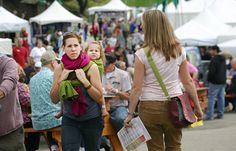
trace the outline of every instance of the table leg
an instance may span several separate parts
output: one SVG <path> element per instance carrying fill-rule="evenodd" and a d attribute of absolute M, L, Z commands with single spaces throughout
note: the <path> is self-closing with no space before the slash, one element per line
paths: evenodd
<path fill-rule="evenodd" d="M 121 144 L 119 140 L 117 135 L 109 135 L 107 136 L 110 141 L 114 151 L 123 151 L 122 145 Z"/>

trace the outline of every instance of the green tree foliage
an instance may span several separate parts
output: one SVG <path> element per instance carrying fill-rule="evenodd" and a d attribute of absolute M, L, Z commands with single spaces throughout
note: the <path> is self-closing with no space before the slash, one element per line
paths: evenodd
<path fill-rule="evenodd" d="M 97 6 L 101 6 L 109 2 L 111 0 L 88 0 L 88 9 L 90 7 Z"/>
<path fill-rule="evenodd" d="M 83 16 L 87 16 L 87 14 L 86 10 L 91 7 L 96 6 L 101 6 L 109 2 L 111 0 L 58 0 L 64 7 L 72 12 L 76 15 Z M 177 7 L 179 0 L 121 0 L 129 6 L 133 6 L 140 7 L 150 6 L 162 4 L 165 6 L 172 1 Z M 44 3 L 49 2 L 52 0 L 38 0 L 41 4 L 46 4 Z M 163 8 L 165 9 L 165 7 Z"/>
<path fill-rule="evenodd" d="M 74 14 L 78 15 L 87 16 L 86 14 L 86 10 L 90 7 L 96 6 L 100 6 L 105 4 L 109 2 L 111 0 L 63 0 L 63 6 L 64 6 L 69 10 L 73 12 Z"/>
<path fill-rule="evenodd" d="M 71 11 L 76 13 L 77 15 L 79 12 L 79 5 L 77 1 L 78 0 L 64 0 L 63 2 L 63 6 L 64 6 Z"/>
<path fill-rule="evenodd" d="M 86 8 L 88 3 L 88 0 L 77 0 L 78 3 L 80 7 L 80 14 L 84 14 Z"/>
<path fill-rule="evenodd" d="M 156 5 L 161 4 L 167 4 L 173 1 L 176 6 L 178 5 L 178 1 L 180 0 L 122 0 L 123 2 L 130 6 L 142 7 L 145 6 L 152 6 L 158 4 Z"/>
<path fill-rule="evenodd" d="M 79 5 L 77 1 L 78 0 L 63 0 L 63 2 L 61 3 L 63 7 L 64 7 L 71 12 L 77 16 L 80 16 L 79 9 Z"/>

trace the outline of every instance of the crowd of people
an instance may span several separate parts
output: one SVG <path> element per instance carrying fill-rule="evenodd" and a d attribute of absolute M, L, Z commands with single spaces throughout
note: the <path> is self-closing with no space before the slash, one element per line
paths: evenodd
<path fill-rule="evenodd" d="M 90 26 L 86 25 L 77 32 L 58 32 L 57 46 L 51 46 L 50 38 L 38 39 L 35 45 L 31 50 L 27 41 L 28 34 L 23 30 L 20 37 L 16 38 L 16 44 L 13 48 L 12 59 L 1 53 L 0 58 L 0 119 L 8 122 L 0 123 L 0 150 L 15 150 L 13 149 L 32 151 L 39 149 L 40 133 L 29 133 L 24 140 L 23 128 L 32 127 L 37 130 L 43 130 L 61 126 L 62 147 L 64 151 L 77 150 L 82 147 L 87 151 L 100 150 L 100 145 L 106 138 L 102 137 L 102 131 L 104 127 L 103 118 L 109 114 L 111 123 L 117 132 L 124 126 L 128 128 L 139 103 L 139 115 L 152 138 L 147 144 L 149 151 L 160 150 L 170 150 L 177 151 L 181 150 L 182 129 L 174 127 L 168 115 L 168 102 L 149 64 L 145 51 L 146 50 L 150 53 L 157 67 L 171 97 L 181 96 L 183 88 L 192 98 L 196 115 L 199 120 L 203 119 L 203 113 L 198 100 L 196 89 L 199 85 L 198 69 L 190 61 L 185 51 L 176 37 L 172 28 L 165 14 L 157 10 L 144 12 L 140 25 L 135 20 L 128 22 L 121 18 L 117 21 L 105 19 L 93 22 Z M 202 59 L 210 59 L 208 74 L 208 105 L 205 120 L 220 119 L 224 117 L 225 106 L 232 102 L 234 111 L 236 107 L 236 60 L 220 53 L 220 49 L 216 45 L 207 50 L 201 50 Z M 47 137 L 52 151 L 58 151 L 58 146 L 49 131 Z M 115 95 L 110 101 L 110 111 L 106 110 L 104 94 Z M 217 97 L 217 117 L 214 116 L 215 97 Z M 225 92 L 231 96 L 225 103 Z M 88 35 L 92 36 L 94 40 L 89 40 Z M 111 150 L 106 145 L 106 151 Z"/>

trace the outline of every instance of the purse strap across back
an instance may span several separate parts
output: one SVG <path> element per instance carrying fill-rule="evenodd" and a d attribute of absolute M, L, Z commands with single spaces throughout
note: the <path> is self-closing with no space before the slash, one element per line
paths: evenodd
<path fill-rule="evenodd" d="M 144 50 L 145 53 L 149 63 L 152 69 L 154 74 L 160 85 L 165 95 L 169 101 L 171 100 L 170 96 L 164 83 L 158 69 L 155 64 L 150 54 L 150 50 L 147 49 L 147 47 L 145 47 Z"/>

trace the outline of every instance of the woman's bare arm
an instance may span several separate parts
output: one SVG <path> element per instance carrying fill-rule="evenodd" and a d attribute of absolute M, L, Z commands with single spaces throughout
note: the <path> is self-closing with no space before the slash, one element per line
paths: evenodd
<path fill-rule="evenodd" d="M 130 96 L 129 105 L 129 112 L 133 113 L 134 112 L 138 102 L 140 94 L 141 94 L 142 87 L 144 76 L 145 69 L 144 64 L 137 58 L 139 57 L 135 57 L 135 61 L 134 74 L 134 79 L 132 88 Z"/>
<path fill-rule="evenodd" d="M 52 87 L 50 91 L 50 95 L 52 102 L 56 104 L 57 103 L 60 101 L 59 98 L 58 89 L 59 91 L 60 81 L 59 81 L 62 71 L 62 69 L 60 65 L 59 65 L 55 68 L 54 73 L 53 81 L 52 86 Z"/>
<path fill-rule="evenodd" d="M 180 75 L 180 79 L 186 91 L 190 96 L 193 99 L 194 103 L 197 113 L 198 118 L 201 119 L 203 118 L 203 114 L 200 106 L 197 94 L 196 89 L 193 82 L 192 78 L 191 78 L 187 68 L 187 62 L 185 59 L 185 62 L 184 60 L 180 66 L 179 75 Z"/>

